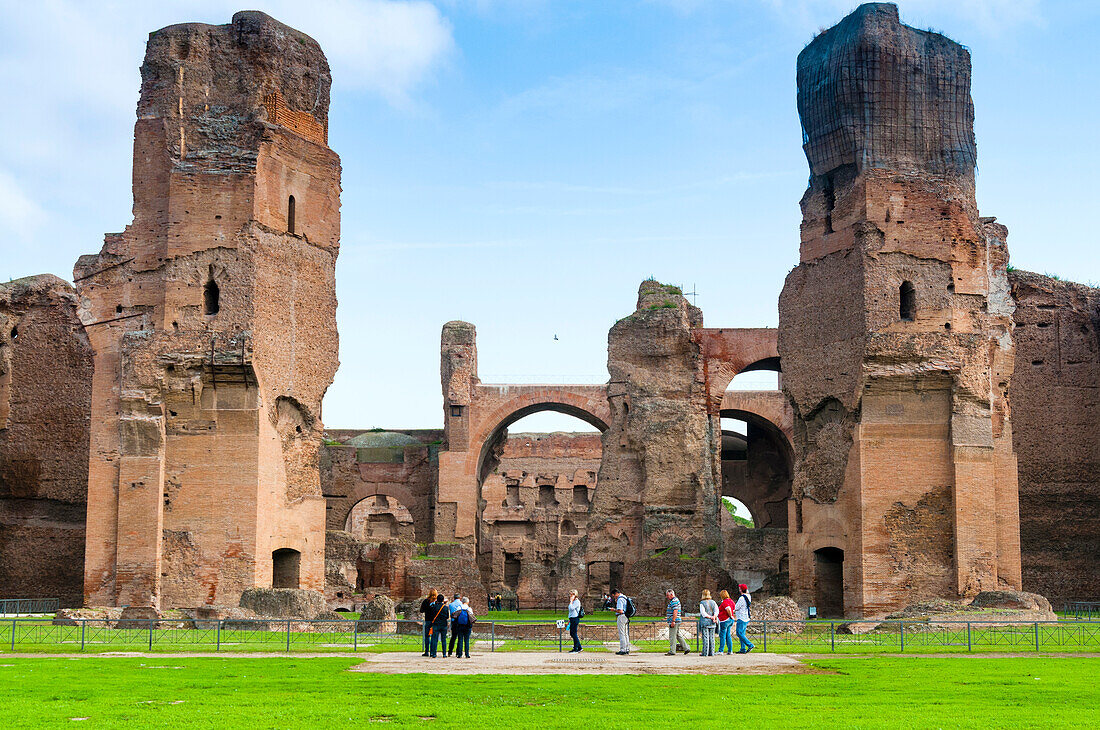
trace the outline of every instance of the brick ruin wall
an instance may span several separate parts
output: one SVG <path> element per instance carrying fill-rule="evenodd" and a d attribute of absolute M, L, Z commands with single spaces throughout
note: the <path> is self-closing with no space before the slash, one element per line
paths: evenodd
<path fill-rule="evenodd" d="M 545 602 L 571 586 L 596 596 L 617 582 L 658 610 L 662 588 L 673 584 L 685 595 L 742 581 L 822 607 L 825 579 L 843 581 L 842 613 L 876 613 L 917 598 L 967 595 L 978 589 L 1020 584 L 1017 539 L 1022 543 L 1023 586 L 1059 600 L 1100 598 L 1094 555 L 1100 553 L 1098 290 L 1007 269 L 1006 229 L 976 212 L 968 53 L 940 36 L 901 26 L 895 6 L 870 3 L 818 37 L 799 57 L 799 101 L 812 177 L 803 204 L 801 264 L 789 275 L 780 303 L 779 349 L 794 417 L 773 419 L 796 445 L 793 475 L 771 445 L 723 473 L 719 419 L 724 381 L 762 355 L 712 357 L 724 340 L 673 287 L 644 282 L 635 311 L 609 333 L 607 400 L 594 403 L 595 391 L 481 385 L 472 324 L 449 322 L 443 335 L 444 430 L 403 432 L 414 441 L 396 448 L 321 446 L 320 403 L 336 367 L 334 268 L 339 236 L 339 159 L 327 147 L 328 66 L 315 41 L 258 13 L 238 13 L 227 26 L 176 25 L 150 35 L 135 134 L 134 223 L 75 266 L 78 293 L 49 276 L 8 284 L 0 304 L 0 596 L 62 597 L 64 603 L 230 604 L 244 587 L 271 585 L 275 547 L 301 550 L 301 586 L 326 588 L 331 606 L 382 590 L 407 600 L 433 587 L 476 594 L 487 589 Z M 507 407 L 510 389 L 525 392 L 519 408 L 536 408 L 543 397 L 607 420 L 603 436 L 514 436 L 489 445 L 495 410 L 476 423 L 470 409 Z M 767 526 L 751 530 L 732 524 L 717 500 L 726 491 L 760 492 Z M 779 487 L 793 491 L 787 513 L 773 509 Z M 916 311 L 899 318 L 908 283 Z M 820 552 L 844 548 L 841 570 Z M 392 516 L 392 540 L 371 532 Z M 217 283 L 214 313 L 207 304 L 210 282 Z M 342 443 L 364 432 L 329 432 Z"/>
<path fill-rule="evenodd" d="M 337 368 L 335 265 L 339 244 L 339 159 L 330 149 L 266 119 L 263 96 L 277 90 L 290 108 L 307 110 L 325 125 L 330 81 L 327 62 L 315 41 L 259 12 L 242 12 L 229 25 L 182 24 L 151 33 L 143 66 L 134 154 L 134 220 L 123 233 L 107 236 L 101 253 L 78 260 L 75 275 L 95 355 L 84 600 L 90 603 L 174 606 L 234 603 L 245 588 L 272 586 L 277 556 L 294 568 L 279 581 L 305 588 L 323 589 L 324 509 L 318 470 L 321 400 Z"/>
<path fill-rule="evenodd" d="M 1100 551 L 1100 290 L 1023 271 L 1014 271 L 1009 274 L 1016 306 L 1014 318 L 1017 361 L 1011 388 L 1013 435 L 1019 463 L 1021 541 L 1024 589 L 1048 597 L 1056 607 L 1064 601 L 1100 601 L 1100 570 L 1096 564 Z"/>
<path fill-rule="evenodd" d="M 63 607 L 82 606 L 92 357 L 89 340 L 77 315 L 78 301 L 72 286 L 50 274 L 0 284 L 0 598 L 59 598 Z"/>
<path fill-rule="evenodd" d="M 779 350 L 783 365 L 783 386 L 795 410 L 795 466 L 790 560 L 792 593 L 798 602 L 822 605 L 829 615 L 879 615 L 924 598 L 960 597 L 1020 584 L 1016 468 L 1007 398 L 1013 362 L 1011 297 L 1008 291 L 1006 229 L 979 215 L 974 197 L 973 109 L 969 94 L 970 62 L 967 50 L 943 36 L 901 25 L 896 5 L 868 3 L 816 38 L 798 57 L 798 102 L 812 179 L 803 200 L 801 263 L 788 276 L 779 304 Z"/>

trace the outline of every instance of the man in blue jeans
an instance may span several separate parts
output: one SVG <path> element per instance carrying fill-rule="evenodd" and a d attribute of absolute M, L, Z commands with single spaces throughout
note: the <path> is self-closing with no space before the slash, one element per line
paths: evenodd
<path fill-rule="evenodd" d="M 751 598 L 748 592 L 748 586 L 745 584 L 739 584 L 740 595 L 735 605 L 736 633 L 740 642 L 741 647 L 738 654 L 748 654 L 755 646 L 746 636 L 746 630 L 750 617 Z"/>

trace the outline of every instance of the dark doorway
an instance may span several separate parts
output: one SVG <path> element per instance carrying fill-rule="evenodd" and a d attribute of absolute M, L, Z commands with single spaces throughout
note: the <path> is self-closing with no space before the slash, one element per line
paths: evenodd
<path fill-rule="evenodd" d="M 623 582 L 624 574 L 624 564 L 621 562 L 611 562 L 609 565 L 609 578 L 610 588 L 624 590 Z"/>
<path fill-rule="evenodd" d="M 833 547 L 825 547 L 815 551 L 815 599 L 818 616 L 824 618 L 842 618 L 844 614 L 843 573 L 843 550 Z"/>
<path fill-rule="evenodd" d="M 911 321 L 915 319 L 916 301 L 915 285 L 908 281 L 904 281 L 901 285 L 899 290 L 900 304 L 900 316 L 902 320 Z"/>
<path fill-rule="evenodd" d="M 220 292 L 218 284 L 211 278 L 204 286 L 204 314 L 209 315 L 216 315 L 220 310 Z"/>
<path fill-rule="evenodd" d="M 300 559 L 301 555 L 299 551 L 287 548 L 272 551 L 272 588 L 299 588 Z"/>
<path fill-rule="evenodd" d="M 287 223 L 287 228 L 289 234 L 296 234 L 296 202 L 294 196 L 290 195 L 288 200 Z"/>
<path fill-rule="evenodd" d="M 504 582 L 507 588 L 516 591 L 518 587 L 521 569 L 521 562 L 518 555 L 510 553 L 505 553 L 504 564 Z"/>

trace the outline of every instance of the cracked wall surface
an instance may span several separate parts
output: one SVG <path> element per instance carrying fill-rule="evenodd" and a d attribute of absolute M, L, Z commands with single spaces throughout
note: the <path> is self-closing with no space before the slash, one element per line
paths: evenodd
<path fill-rule="evenodd" d="M 272 585 L 272 552 L 286 548 L 301 552 L 299 587 L 323 589 L 324 509 L 318 469 L 321 401 L 337 367 L 334 267 L 339 245 L 340 160 L 317 136 L 269 118 L 264 96 L 278 93 L 282 106 L 326 129 L 330 72 L 322 50 L 313 39 L 258 12 L 238 12 L 229 25 L 176 24 L 150 34 L 144 63 L 134 147 L 134 220 L 122 234 L 108 234 L 100 254 L 81 257 L 74 271 L 84 323 L 95 351 L 85 595 L 88 604 L 177 606 L 235 602 L 244 589 Z"/>
<path fill-rule="evenodd" d="M 89 427 L 91 403 L 92 350 L 77 314 L 78 300 L 71 285 L 48 273 L 0 284 L 0 598 L 59 598 L 63 607 L 82 606 Z"/>
<path fill-rule="evenodd" d="M 969 95 L 970 63 L 966 49 L 943 36 L 901 25 L 894 4 L 865 4 L 811 42 L 798 58 L 799 105 L 812 179 L 803 198 L 801 264 L 788 276 L 780 301 L 779 350 L 783 365 L 783 387 L 794 408 L 795 469 L 790 533 L 792 594 L 802 603 L 822 602 L 836 576 L 819 567 L 837 550 L 843 550 L 843 613 L 850 615 L 880 614 L 922 598 L 968 596 L 983 590 L 1020 586 L 1019 524 L 1015 459 L 1007 395 L 1013 366 L 1012 301 L 1008 291 L 1006 229 L 978 213 L 974 197 L 973 111 Z M 950 509 L 943 509 L 945 489 L 950 496 Z"/>

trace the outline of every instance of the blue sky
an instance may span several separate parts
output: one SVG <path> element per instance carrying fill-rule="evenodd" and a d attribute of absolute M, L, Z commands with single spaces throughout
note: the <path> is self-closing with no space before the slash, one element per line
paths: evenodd
<path fill-rule="evenodd" d="M 330 427 L 437 427 L 442 421 L 438 352 L 440 326 L 455 318 L 478 326 L 480 371 L 485 382 L 602 382 L 606 380 L 606 330 L 632 309 L 638 283 L 649 275 L 693 290 L 710 326 L 775 326 L 783 277 L 797 263 L 800 196 L 808 179 L 795 106 L 794 59 L 818 29 L 838 21 L 855 3 L 826 0 L 654 0 L 650 2 L 508 0 L 392 2 L 385 0 L 280 0 L 252 4 L 318 39 L 329 56 L 334 78 L 329 141 L 343 161 L 343 239 L 337 270 L 342 365 L 324 404 L 323 421 Z M 69 278 L 77 255 L 98 251 L 104 232 L 121 230 L 130 220 L 132 131 L 146 33 L 183 20 L 227 23 L 237 4 L 222 2 L 1 2 L 0 82 L 8 100 L 0 125 L 0 275 L 11 278 L 48 271 Z M 1092 219 L 1100 158 L 1094 124 L 1100 116 L 1095 41 L 1100 2 L 902 0 L 902 21 L 943 31 L 972 49 L 979 152 L 978 199 L 982 213 L 1008 224 L 1013 265 L 1085 282 L 1100 282 L 1100 235 Z M 571 428 L 567 418 L 545 414 L 524 427 Z"/>

